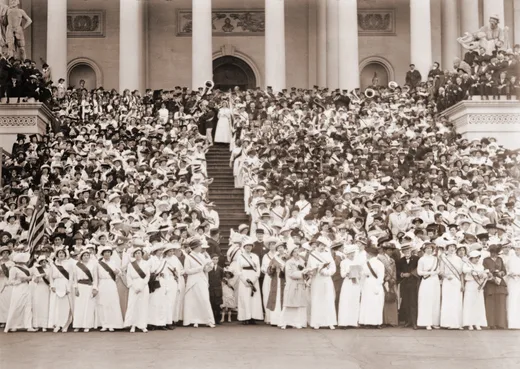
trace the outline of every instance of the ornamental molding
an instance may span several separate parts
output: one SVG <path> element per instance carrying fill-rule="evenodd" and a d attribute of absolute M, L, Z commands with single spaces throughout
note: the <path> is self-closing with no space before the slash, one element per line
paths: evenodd
<path fill-rule="evenodd" d="M 0 118 L 0 127 L 21 127 L 36 126 L 38 122 L 38 119 L 36 115 L 28 116 L 22 116 L 18 115 L 14 116 L 10 116 L 2 115 Z"/>
<path fill-rule="evenodd" d="M 520 113 L 500 113 L 482 114 L 484 113 L 474 114 L 470 113 L 468 116 L 468 124 L 511 124 L 520 125 Z"/>
<path fill-rule="evenodd" d="M 104 10 L 69 10 L 67 13 L 67 37 L 72 38 L 94 38 L 105 37 L 105 31 L 106 27 L 105 20 L 106 19 Z"/>
<path fill-rule="evenodd" d="M 363 36 L 396 36 L 396 26 L 395 9 L 370 9 L 358 9 L 358 35 Z"/>
<path fill-rule="evenodd" d="M 263 36 L 265 32 L 265 13 L 264 9 L 212 9 L 212 28 L 213 36 Z M 192 9 L 177 9 L 177 36 L 186 36 L 191 37 L 192 33 Z"/>

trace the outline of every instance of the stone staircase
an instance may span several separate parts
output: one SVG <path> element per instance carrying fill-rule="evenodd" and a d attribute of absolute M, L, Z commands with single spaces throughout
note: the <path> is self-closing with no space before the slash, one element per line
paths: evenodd
<path fill-rule="evenodd" d="M 243 223 L 249 224 L 249 217 L 244 211 L 244 189 L 234 188 L 234 182 L 233 171 L 229 164 L 230 156 L 229 145 L 225 144 L 214 144 L 209 150 L 206 156 L 208 177 L 214 179 L 213 183 L 209 186 L 209 200 L 215 203 L 217 212 L 219 213 L 220 223 L 220 231 L 221 237 L 220 246 L 223 252 L 228 249 L 230 229 L 233 228 L 236 232 L 239 225 Z"/>

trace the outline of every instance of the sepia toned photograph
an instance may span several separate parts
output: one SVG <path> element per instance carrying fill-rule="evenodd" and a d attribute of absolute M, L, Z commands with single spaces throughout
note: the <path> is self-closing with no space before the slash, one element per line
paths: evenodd
<path fill-rule="evenodd" d="M 0 0 L 0 369 L 395 369 L 519 369 L 520 357 L 520 0 Z"/>

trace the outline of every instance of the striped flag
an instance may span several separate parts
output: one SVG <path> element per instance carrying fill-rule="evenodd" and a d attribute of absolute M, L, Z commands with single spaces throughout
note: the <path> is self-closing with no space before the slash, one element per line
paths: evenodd
<path fill-rule="evenodd" d="M 39 193 L 37 200 L 34 212 L 32 216 L 29 228 L 28 237 L 28 242 L 30 253 L 30 260 L 33 260 L 37 245 L 39 245 L 45 233 L 45 204 L 41 195 Z"/>

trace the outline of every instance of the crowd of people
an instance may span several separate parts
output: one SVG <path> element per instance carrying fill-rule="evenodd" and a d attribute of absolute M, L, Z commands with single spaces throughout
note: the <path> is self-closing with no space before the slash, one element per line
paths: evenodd
<path fill-rule="evenodd" d="M 0 214 L 0 323 L 6 332 L 19 330 L 90 331 L 172 329 L 177 325 L 211 327 L 232 320 L 235 312 L 242 324 L 264 323 L 282 328 L 363 327 L 399 326 L 479 330 L 483 327 L 520 330 L 520 220 L 518 151 L 501 148 L 492 137 L 469 141 L 457 135 L 452 124 L 440 114 L 449 104 L 441 98 L 446 91 L 455 91 L 468 74 L 463 64 L 454 78 L 438 73 L 424 84 L 406 80 L 406 85 L 372 86 L 372 92 L 331 90 L 316 86 L 312 89 L 224 91 L 207 87 L 194 92 L 180 86 L 168 91 L 107 91 L 102 88 L 89 91 L 81 85 L 67 88 L 62 83 L 48 89 L 50 96 L 24 96 L 41 99 L 51 106 L 61 127 L 42 137 L 19 135 L 10 158 L 4 157 Z M 244 208 L 252 221 L 232 230 L 228 250 L 220 250 L 219 217 L 208 189 L 213 180 L 207 176 L 206 153 L 212 144 L 228 144 L 236 188 L 244 188 Z M 48 66 L 40 73 L 30 59 L 22 64 L 9 60 L 9 70 L 20 69 L 31 83 L 52 83 Z M 497 53 L 517 63 L 520 51 L 516 46 L 513 53 Z M 456 95 L 462 98 L 477 94 L 479 87 Z M 10 81 L 25 86 L 26 77 Z M 37 244 L 30 244 L 41 229 Z"/>

